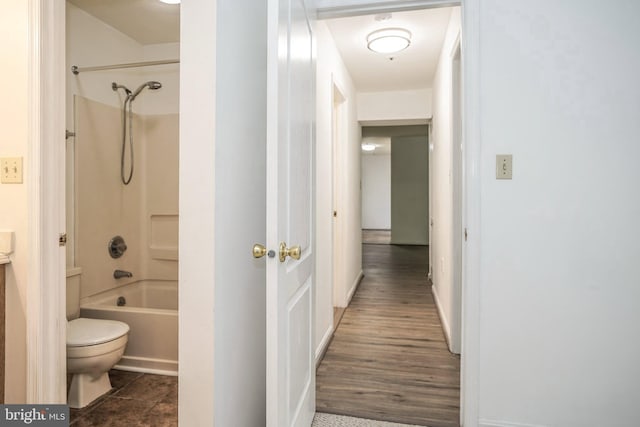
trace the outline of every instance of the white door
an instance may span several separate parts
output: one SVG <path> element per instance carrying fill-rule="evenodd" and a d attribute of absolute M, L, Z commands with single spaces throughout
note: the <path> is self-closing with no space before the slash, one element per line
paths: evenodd
<path fill-rule="evenodd" d="M 267 259 L 267 427 L 310 426 L 315 410 L 315 370 L 313 344 L 314 316 L 314 231 L 313 202 L 314 100 L 315 82 L 312 28 L 303 0 L 268 0 L 268 60 L 267 188 L 267 248 L 274 251 Z M 300 247 L 299 260 L 290 255 L 282 259 L 280 245 L 290 249 Z"/>

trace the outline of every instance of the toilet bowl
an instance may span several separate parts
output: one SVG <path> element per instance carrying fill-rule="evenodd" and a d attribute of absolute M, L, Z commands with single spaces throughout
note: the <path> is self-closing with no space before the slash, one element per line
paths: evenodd
<path fill-rule="evenodd" d="M 128 339 L 129 327 L 126 323 L 112 320 L 77 318 L 67 322 L 67 373 L 73 375 L 68 397 L 68 405 L 72 408 L 82 408 L 112 389 L 108 372 L 122 357 Z"/>

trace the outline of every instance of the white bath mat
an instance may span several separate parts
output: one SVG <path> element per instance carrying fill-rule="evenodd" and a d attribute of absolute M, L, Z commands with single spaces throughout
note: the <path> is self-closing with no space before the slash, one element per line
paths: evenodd
<path fill-rule="evenodd" d="M 312 427 L 422 427 L 414 425 L 401 424 L 350 417 L 346 416 L 336 415 L 324 413 L 316 413 L 313 422 Z"/>

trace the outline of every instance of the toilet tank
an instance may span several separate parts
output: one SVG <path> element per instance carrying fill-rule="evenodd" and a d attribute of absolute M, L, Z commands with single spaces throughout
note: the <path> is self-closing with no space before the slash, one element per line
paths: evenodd
<path fill-rule="evenodd" d="M 80 314 L 80 296 L 81 270 L 80 268 L 73 268 L 71 269 L 67 269 L 66 286 L 66 314 L 67 320 L 72 320 L 78 318 Z"/>

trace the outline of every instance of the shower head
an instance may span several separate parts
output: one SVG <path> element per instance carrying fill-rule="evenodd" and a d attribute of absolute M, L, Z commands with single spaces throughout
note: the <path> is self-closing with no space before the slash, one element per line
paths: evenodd
<path fill-rule="evenodd" d="M 136 89 L 134 93 L 130 96 L 130 100 L 133 101 L 140 93 L 144 88 L 148 88 L 151 90 L 155 90 L 159 89 L 163 86 L 160 82 L 154 81 L 148 81 Z"/>

